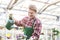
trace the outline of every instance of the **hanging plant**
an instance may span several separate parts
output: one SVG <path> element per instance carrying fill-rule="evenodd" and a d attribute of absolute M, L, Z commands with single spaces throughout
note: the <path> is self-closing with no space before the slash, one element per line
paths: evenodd
<path fill-rule="evenodd" d="M 54 34 L 52 35 L 59 35 L 59 31 L 54 29 L 53 28 L 53 32 Z"/>

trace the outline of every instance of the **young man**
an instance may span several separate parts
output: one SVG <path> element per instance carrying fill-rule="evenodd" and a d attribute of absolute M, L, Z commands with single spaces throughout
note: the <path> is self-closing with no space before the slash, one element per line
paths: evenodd
<path fill-rule="evenodd" d="M 33 38 L 33 40 L 38 40 L 39 38 L 42 27 L 40 20 L 38 18 L 36 18 L 36 14 L 37 14 L 36 6 L 35 5 L 31 5 L 29 6 L 28 17 L 23 18 L 21 21 L 17 21 L 17 20 L 15 20 L 15 23 L 17 26 L 24 26 L 24 34 L 27 35 L 27 39 L 26 40 L 32 37 Z M 35 39 L 34 39 L 35 38 Z"/>

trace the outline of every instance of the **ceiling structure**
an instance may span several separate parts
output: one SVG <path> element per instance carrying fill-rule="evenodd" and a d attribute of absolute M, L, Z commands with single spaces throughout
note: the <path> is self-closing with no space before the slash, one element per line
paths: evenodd
<path fill-rule="evenodd" d="M 4 25 L 2 24 L 6 22 L 4 20 L 6 20 L 6 16 L 7 18 L 6 14 L 12 13 L 14 17 L 15 18 L 19 20 L 26 16 L 27 16 L 28 12 L 28 7 L 30 4 L 35 5 L 36 5 L 38 12 L 37 17 L 41 20 L 43 28 L 47 28 L 48 27 L 49 28 L 60 27 L 60 0 L 1 0 L 0 3 L 0 22 L 4 21 L 3 23 L 0 23 L 0 25 Z"/>

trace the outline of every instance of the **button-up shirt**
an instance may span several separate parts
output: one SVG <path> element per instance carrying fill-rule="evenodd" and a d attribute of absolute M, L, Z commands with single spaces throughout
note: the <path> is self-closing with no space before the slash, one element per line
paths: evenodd
<path fill-rule="evenodd" d="M 32 34 L 33 38 L 34 36 L 38 38 L 39 38 L 41 31 L 42 27 L 41 23 L 39 19 L 35 17 L 34 27 L 33 26 L 34 32 Z M 28 17 L 24 17 L 21 21 L 16 21 L 15 25 L 16 24 L 18 26 L 22 25 L 21 24 L 25 26 L 26 27 L 32 27 L 32 22 L 33 24 L 34 19 L 32 19 Z"/>

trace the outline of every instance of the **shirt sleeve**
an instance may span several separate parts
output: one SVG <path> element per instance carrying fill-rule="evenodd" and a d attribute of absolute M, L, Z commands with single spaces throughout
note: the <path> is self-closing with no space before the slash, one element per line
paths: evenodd
<path fill-rule="evenodd" d="M 41 22 L 37 23 L 35 25 L 34 31 L 32 35 L 34 37 L 40 38 L 39 37 L 41 32 L 42 26 Z"/>
<path fill-rule="evenodd" d="M 28 18 L 24 17 L 23 19 L 19 21 L 15 20 L 15 24 L 18 26 L 24 26 L 25 25 L 27 20 L 26 19 Z"/>

